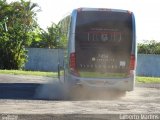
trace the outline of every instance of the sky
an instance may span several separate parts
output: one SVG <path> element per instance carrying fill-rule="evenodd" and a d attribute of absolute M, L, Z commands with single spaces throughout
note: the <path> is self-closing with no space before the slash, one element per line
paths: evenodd
<path fill-rule="evenodd" d="M 70 13 L 73 9 L 81 7 L 104 8 L 108 8 L 121 9 L 128 10 L 132 11 L 135 15 L 136 25 L 136 34 L 137 40 L 138 42 L 142 42 L 144 40 L 155 40 L 160 42 L 160 12 L 159 14 L 160 8 L 160 1 L 158 0 L 30 0 L 33 2 L 38 3 L 41 9 L 41 12 L 38 12 L 37 15 L 39 25 L 44 29 L 45 29 L 53 23 L 58 23 L 58 21 L 62 19 L 66 14 Z M 15 0 L 8 0 L 9 2 Z"/>

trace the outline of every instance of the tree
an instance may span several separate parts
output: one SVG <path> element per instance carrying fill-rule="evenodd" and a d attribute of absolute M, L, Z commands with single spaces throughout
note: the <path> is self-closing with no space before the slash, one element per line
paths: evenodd
<path fill-rule="evenodd" d="M 156 42 L 155 40 L 150 40 L 152 41 L 145 41 L 145 43 L 138 44 L 138 53 L 147 54 L 160 54 L 160 42 Z"/>
<path fill-rule="evenodd" d="M 1 17 L 0 22 L 1 27 L 0 28 L 0 45 L 4 47 L 1 47 L 0 50 L 0 69 L 21 69 L 24 65 L 27 59 L 25 47 L 30 45 L 32 41 L 32 35 L 31 33 L 33 32 L 37 25 L 36 20 L 36 11 L 34 11 L 34 8 L 39 6 L 38 5 L 30 2 L 31 1 L 26 1 L 22 0 L 19 2 L 6 3 L 6 0 L 4 0 L 0 2 L 1 5 L 0 10 Z"/>
<path fill-rule="evenodd" d="M 37 40 L 33 41 L 33 42 L 31 46 L 29 47 L 33 47 L 46 48 L 51 48 L 49 49 L 58 48 L 63 48 L 65 46 L 66 42 L 66 40 L 62 32 L 61 33 L 60 25 L 58 24 L 52 23 L 52 25 L 45 30 L 41 29 L 40 32 L 37 32 L 37 35 L 39 35 L 40 39 L 36 41 Z"/>

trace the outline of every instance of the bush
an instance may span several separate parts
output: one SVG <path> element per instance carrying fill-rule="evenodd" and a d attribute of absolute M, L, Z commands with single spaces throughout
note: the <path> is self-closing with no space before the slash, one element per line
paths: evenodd
<path fill-rule="evenodd" d="M 160 42 L 156 42 L 155 40 L 150 40 L 152 41 L 145 41 L 144 43 L 138 44 L 138 53 L 145 54 L 160 54 Z"/>
<path fill-rule="evenodd" d="M 34 11 L 33 10 L 34 7 L 36 7 L 36 4 L 29 2 L 31 1 L 26 1 L 22 0 L 19 2 L 16 1 L 9 4 L 5 1 L 7 0 L 4 0 L 0 1 L 0 26 L 0 69 L 22 69 L 24 65 L 27 60 L 27 54 L 26 56 L 27 50 L 26 52 L 25 47 L 30 45 L 32 41 L 32 33 L 36 26 L 35 15 L 36 15 Z"/>

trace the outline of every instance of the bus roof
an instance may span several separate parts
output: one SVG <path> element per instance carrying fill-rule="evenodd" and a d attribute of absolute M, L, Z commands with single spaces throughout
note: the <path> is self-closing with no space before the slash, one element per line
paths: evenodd
<path fill-rule="evenodd" d="M 104 8 L 77 8 L 76 10 L 80 12 L 81 11 L 106 11 L 115 12 L 119 12 L 132 13 L 131 11 L 127 10 L 118 9 Z"/>

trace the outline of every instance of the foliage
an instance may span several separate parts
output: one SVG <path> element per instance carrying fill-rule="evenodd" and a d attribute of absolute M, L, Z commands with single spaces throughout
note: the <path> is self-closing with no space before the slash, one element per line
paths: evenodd
<path fill-rule="evenodd" d="M 37 34 L 37 39 L 36 39 L 33 41 L 31 46 L 30 47 L 46 48 L 52 48 L 50 49 L 57 48 L 63 48 L 65 46 L 66 42 L 66 40 L 60 29 L 60 25 L 58 24 L 52 23 L 52 25 L 51 26 L 47 28 L 47 30 L 40 29 L 35 35 L 36 36 Z"/>
<path fill-rule="evenodd" d="M 160 54 L 160 42 L 156 42 L 155 40 L 150 40 L 152 41 L 145 41 L 145 43 L 138 44 L 138 53 L 147 54 Z"/>
<path fill-rule="evenodd" d="M 160 77 L 149 77 L 141 76 L 137 76 L 136 78 L 136 82 L 139 83 L 160 83 Z"/>
<path fill-rule="evenodd" d="M 7 74 L 20 75 L 29 75 L 38 76 L 51 77 L 57 77 L 57 72 L 48 72 L 34 71 L 30 71 L 16 70 L 0 70 L 0 74 Z"/>
<path fill-rule="evenodd" d="M 33 38 L 32 33 L 37 26 L 36 19 L 36 11 L 34 11 L 34 8 L 39 6 L 38 5 L 29 1 L 20 0 L 20 2 L 14 1 L 16 2 L 8 3 L 7 4 L 6 0 L 1 0 L 0 3 L 0 28 L 0 69 L 21 69 L 24 65 L 27 59 L 25 47 L 30 45 L 32 41 Z"/>

